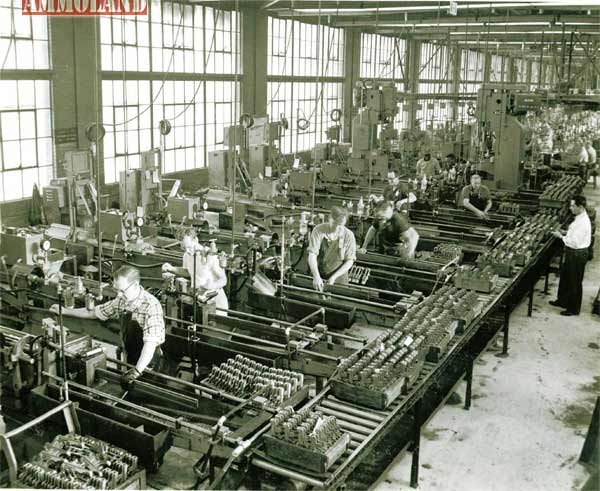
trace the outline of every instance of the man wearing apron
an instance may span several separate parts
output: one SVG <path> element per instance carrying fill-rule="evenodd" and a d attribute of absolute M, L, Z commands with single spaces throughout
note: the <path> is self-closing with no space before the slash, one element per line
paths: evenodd
<path fill-rule="evenodd" d="M 113 284 L 118 293 L 116 298 L 98 306 L 93 310 L 88 310 L 84 307 L 75 309 L 63 308 L 63 315 L 86 319 L 96 319 L 103 321 L 113 318 L 120 318 L 121 324 L 122 347 L 125 353 L 127 363 L 135 366 L 123 374 L 121 380 L 121 385 L 125 388 L 129 389 L 135 380 L 148 368 L 154 370 L 160 370 L 159 364 L 162 359 L 161 345 L 165 342 L 165 326 L 162 306 L 158 300 L 140 286 L 140 275 L 138 270 L 129 266 L 123 266 L 113 274 Z M 58 305 L 53 305 L 50 310 L 58 313 Z"/>
<path fill-rule="evenodd" d="M 316 226 L 311 233 L 308 250 L 308 263 L 313 280 L 313 287 L 321 292 L 324 288 L 325 282 L 329 285 L 338 284 L 347 284 L 349 280 L 348 273 L 356 259 L 356 243 L 354 235 L 345 225 L 347 221 L 348 211 L 334 205 L 328 222 Z"/>
<path fill-rule="evenodd" d="M 207 302 L 215 304 L 217 308 L 216 315 L 227 316 L 227 309 L 229 308 L 228 299 L 223 288 L 227 285 L 227 276 L 225 270 L 220 266 L 218 255 L 209 253 L 207 254 L 202 251 L 202 247 L 198 241 L 195 229 L 191 227 L 184 230 L 181 234 L 181 246 L 184 251 L 182 263 L 184 267 L 175 267 L 166 262 L 163 266 L 163 271 L 173 273 L 177 275 L 191 279 L 191 287 L 203 295 L 217 294 Z"/>
<path fill-rule="evenodd" d="M 492 203 L 490 192 L 488 188 L 481 184 L 481 176 L 474 174 L 471 177 L 471 184 L 464 187 L 461 193 L 460 201 L 461 201 L 464 207 L 473 213 L 478 217 L 482 219 L 486 219 L 488 218 L 487 214 L 491 207 Z"/>

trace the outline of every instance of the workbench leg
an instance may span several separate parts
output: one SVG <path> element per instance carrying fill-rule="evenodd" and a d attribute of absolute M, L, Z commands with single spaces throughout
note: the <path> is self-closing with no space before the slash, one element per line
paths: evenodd
<path fill-rule="evenodd" d="M 466 384 L 466 388 L 464 409 L 469 410 L 471 406 L 472 389 L 473 369 L 474 359 L 470 358 L 467 364 L 466 372 L 465 376 Z"/>
<path fill-rule="evenodd" d="M 316 380 L 315 384 L 316 386 L 316 392 L 317 394 L 321 392 L 323 390 L 324 386 L 324 382 L 325 378 L 320 376 L 316 376 L 315 378 Z"/>
<path fill-rule="evenodd" d="M 418 487 L 419 469 L 420 438 L 421 432 L 421 407 L 422 401 L 419 399 L 415 404 L 413 411 L 414 415 L 413 430 L 413 439 L 411 451 L 412 453 L 411 473 L 410 480 L 410 485 L 413 489 Z"/>
<path fill-rule="evenodd" d="M 505 307 L 504 317 L 503 338 L 503 343 L 502 352 L 497 356 L 504 357 L 508 357 L 508 351 L 509 329 L 511 309 L 509 303 Z"/>
<path fill-rule="evenodd" d="M 549 260 L 546 266 L 545 276 L 544 291 L 544 295 L 548 295 L 549 291 L 549 284 L 550 264 L 550 260 Z"/>
<path fill-rule="evenodd" d="M 530 283 L 529 293 L 528 310 L 528 314 L 527 312 L 528 317 L 532 317 L 533 305 L 534 294 L 535 288 L 535 284 L 536 282 L 533 278 Z"/>

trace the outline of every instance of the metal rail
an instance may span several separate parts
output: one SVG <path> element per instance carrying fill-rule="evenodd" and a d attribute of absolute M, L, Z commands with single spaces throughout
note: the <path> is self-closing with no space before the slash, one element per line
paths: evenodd
<path fill-rule="evenodd" d="M 250 463 L 279 475 L 303 482 L 318 488 L 335 488 L 341 486 L 360 462 L 367 456 L 368 450 L 379 442 L 386 433 L 386 429 L 391 427 L 407 415 L 424 395 L 463 352 L 467 344 L 483 327 L 488 316 L 506 305 L 512 295 L 530 273 L 535 273 L 543 259 L 551 250 L 555 239 L 551 239 L 542 246 L 525 267 L 517 269 L 512 278 L 499 278 L 496 294 L 478 294 L 485 306 L 480 314 L 474 319 L 463 333 L 454 337 L 443 359 L 436 364 L 427 362 L 418 378 L 409 390 L 408 394 L 398 397 L 387 409 L 380 411 L 370 409 L 335 398 L 327 385 L 313 400 L 304 407 L 314 407 L 326 414 L 336 416 L 340 425 L 351 437 L 349 448 L 340 460 L 324 476 L 321 481 L 299 470 L 293 470 L 265 460 L 265 456 L 259 453 L 252 458 Z M 508 323 L 504 327 L 505 345 L 508 337 Z M 536 283 L 533 278 L 530 283 Z"/>

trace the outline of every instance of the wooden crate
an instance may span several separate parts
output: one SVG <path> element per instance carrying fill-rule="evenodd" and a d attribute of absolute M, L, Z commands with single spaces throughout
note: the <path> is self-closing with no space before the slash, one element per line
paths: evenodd
<path fill-rule="evenodd" d="M 339 399 L 372 408 L 381 410 L 386 408 L 400 395 L 406 391 L 406 376 L 401 376 L 396 382 L 389 386 L 384 390 L 373 390 L 347 383 L 336 379 L 332 379 L 331 383 L 333 394 Z"/>
<path fill-rule="evenodd" d="M 540 207 L 551 208 L 559 209 L 564 207 L 567 203 L 563 200 L 541 199 L 539 201 Z"/>
<path fill-rule="evenodd" d="M 439 362 L 442 357 L 447 350 L 447 348 L 451 340 L 454 336 L 454 333 L 448 332 L 434 343 L 430 344 L 429 349 L 427 353 L 426 360 L 430 362 L 435 363 Z"/>
<path fill-rule="evenodd" d="M 496 284 L 496 280 L 472 279 L 464 280 L 456 277 L 454 283 L 456 287 L 488 294 L 492 292 L 495 288 Z"/>
<path fill-rule="evenodd" d="M 350 441 L 350 435 L 345 432 L 338 441 L 324 453 L 302 447 L 279 439 L 271 435 L 267 434 L 263 438 L 266 454 L 273 459 L 295 465 L 317 473 L 324 473 L 344 454 Z"/>
<path fill-rule="evenodd" d="M 143 469 L 137 472 L 118 487 L 115 489 L 124 490 L 143 490 L 147 489 L 146 480 L 146 471 Z"/>
<path fill-rule="evenodd" d="M 410 387 L 418 378 L 424 365 L 425 361 L 425 357 L 420 358 L 407 370 L 405 380 L 405 384 L 403 385 L 402 394 L 407 394 Z"/>

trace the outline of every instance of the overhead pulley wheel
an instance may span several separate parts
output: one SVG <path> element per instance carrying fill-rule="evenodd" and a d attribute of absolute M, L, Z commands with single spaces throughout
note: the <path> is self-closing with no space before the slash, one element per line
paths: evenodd
<path fill-rule="evenodd" d="M 90 123 L 85 130 L 85 135 L 89 142 L 94 142 L 102 140 L 105 135 L 106 131 L 103 125 L 95 123 Z"/>
<path fill-rule="evenodd" d="M 245 113 L 240 116 L 239 123 L 242 126 L 247 129 L 252 127 L 254 123 L 253 117 L 249 114 Z"/>
<path fill-rule="evenodd" d="M 297 121 L 297 126 L 298 130 L 303 131 L 307 130 L 310 126 L 310 122 L 308 119 L 304 118 L 299 118 Z"/>
<path fill-rule="evenodd" d="M 172 130 L 172 126 L 170 122 L 168 120 L 164 119 L 159 122 L 159 128 L 160 134 L 164 136 L 168 135 L 171 131 Z"/>
<path fill-rule="evenodd" d="M 334 122 L 338 122 L 340 121 L 342 116 L 342 111 L 338 108 L 336 108 L 332 110 L 329 115 L 331 120 Z"/>

